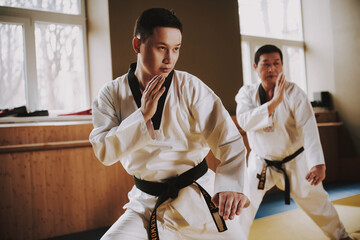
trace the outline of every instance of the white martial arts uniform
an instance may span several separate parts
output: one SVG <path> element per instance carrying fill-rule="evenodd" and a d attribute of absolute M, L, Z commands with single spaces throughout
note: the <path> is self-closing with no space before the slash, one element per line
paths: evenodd
<path fill-rule="evenodd" d="M 167 93 L 159 129 L 153 132 L 155 139 L 149 133 L 143 116 L 135 101 L 129 85 L 128 73 L 105 85 L 98 97 L 93 103 L 93 118 L 94 128 L 90 135 L 90 139 L 96 156 L 103 164 L 108 165 L 120 161 L 128 173 L 144 180 L 158 182 L 180 174 L 194 167 L 202 161 L 210 149 L 221 162 L 217 169 L 216 174 L 210 170 L 196 181 L 207 190 L 210 195 L 224 191 L 231 191 L 248 194 L 245 159 L 246 151 L 241 136 L 228 113 L 215 93 L 196 77 L 188 73 L 175 70 L 173 76 L 172 81 Z M 174 199 L 169 199 L 157 208 L 157 216 L 160 239 L 164 240 L 173 239 L 245 239 L 243 231 L 235 221 L 225 221 L 229 230 L 219 233 L 203 198 L 197 186 L 191 185 L 180 190 L 178 197 Z M 135 185 L 128 195 L 130 201 L 123 207 L 127 210 L 102 238 L 104 239 L 148 239 L 147 230 L 149 219 L 157 198 L 142 192 Z"/>
<path fill-rule="evenodd" d="M 342 224 L 334 207 L 328 199 L 328 195 L 323 188 L 322 183 L 312 187 L 305 177 L 312 167 L 320 164 L 324 164 L 324 159 L 315 117 L 311 106 L 305 93 L 294 83 L 287 82 L 285 88 L 283 100 L 276 108 L 270 117 L 268 113 L 268 102 L 261 105 L 259 93 L 259 84 L 244 86 L 241 88 L 236 96 L 237 108 L 237 120 L 240 126 L 246 133 L 251 150 L 248 161 L 248 172 L 251 202 L 250 207 L 244 210 L 244 214 L 240 215 L 242 224 L 250 224 L 245 228 L 248 235 L 250 227 L 265 193 L 275 185 L 284 191 L 284 176 L 282 172 L 273 167 L 268 167 L 266 174 L 265 190 L 259 190 L 258 187 L 259 180 L 256 175 L 261 173 L 265 163 L 264 159 L 273 160 L 281 160 L 295 152 L 303 146 L 305 151 L 289 162 L 283 164 L 290 181 L 290 195 L 296 202 L 324 232 L 330 239 L 338 239 L 348 236 Z"/>

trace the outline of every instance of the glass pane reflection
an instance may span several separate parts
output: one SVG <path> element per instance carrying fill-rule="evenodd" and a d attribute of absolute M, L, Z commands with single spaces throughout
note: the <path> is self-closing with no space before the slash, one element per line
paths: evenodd
<path fill-rule="evenodd" d="M 69 14 L 77 15 L 81 14 L 80 8 L 81 10 L 80 0 L 55 0 L 57 1 L 51 0 L 0 0 L 0 6 L 3 6 L 21 8 L 39 10 Z"/>
<path fill-rule="evenodd" d="M 23 26 L 19 24 L 14 24 L 2 23 L 0 22 L 0 94 L 0 109 L 19 107 L 20 106 L 26 105 L 25 85 L 24 64 L 24 47 Z"/>
<path fill-rule="evenodd" d="M 300 0 L 238 0 L 239 6 L 240 26 L 241 34 L 246 35 L 264 37 L 292 40 L 302 40 L 303 38 L 302 34 L 301 13 Z"/>
<path fill-rule="evenodd" d="M 75 110 L 80 109 L 86 106 L 86 93 L 84 67 L 82 32 L 82 26 L 36 22 L 35 27 L 36 55 L 38 83 L 41 104 L 44 109 L 53 110 Z"/>

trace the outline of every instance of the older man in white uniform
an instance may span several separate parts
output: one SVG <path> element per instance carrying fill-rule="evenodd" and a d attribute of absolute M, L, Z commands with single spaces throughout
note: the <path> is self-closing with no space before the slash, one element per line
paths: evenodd
<path fill-rule="evenodd" d="M 245 150 L 241 136 L 228 113 L 215 93 L 196 77 L 186 72 L 174 70 L 179 54 L 182 36 L 182 27 L 180 22 L 172 12 L 165 9 L 150 9 L 143 12 L 136 23 L 133 42 L 133 47 L 137 55 L 137 62 L 131 65 L 128 73 L 106 84 L 93 104 L 93 118 L 94 128 L 89 137 L 97 157 L 105 166 L 120 161 L 128 173 L 134 176 L 135 185 L 128 195 L 130 201 L 124 207 L 126 211 L 101 239 L 166 239 L 245 239 L 243 231 L 232 219 L 237 218 L 243 208 L 247 203 Z M 210 149 L 221 162 L 215 173 L 208 169 L 204 158 Z"/>
<path fill-rule="evenodd" d="M 285 203 L 290 205 L 290 195 L 306 213 L 323 231 L 330 239 L 346 239 L 348 236 L 342 224 L 334 207 L 328 199 L 328 195 L 324 190 L 321 182 L 325 177 L 325 163 L 314 113 L 305 93 L 295 84 L 286 81 L 282 69 L 282 53 L 278 47 L 271 45 L 264 45 L 256 52 L 254 67 L 262 83 L 242 87 L 236 96 L 237 108 L 237 120 L 241 128 L 246 132 L 251 150 L 248 161 L 248 174 L 250 185 L 250 197 L 252 201 L 249 208 L 245 209 L 241 217 L 243 225 L 248 224 L 246 228 L 248 233 L 252 222 L 265 193 L 275 185 L 285 191 Z"/>

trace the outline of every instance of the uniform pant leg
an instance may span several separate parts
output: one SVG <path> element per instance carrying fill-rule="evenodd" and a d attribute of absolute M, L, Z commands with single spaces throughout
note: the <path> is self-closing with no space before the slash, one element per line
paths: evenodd
<path fill-rule="evenodd" d="M 328 195 L 320 184 L 311 190 L 306 197 L 300 197 L 293 195 L 295 201 L 304 211 L 322 230 L 330 239 L 335 239 L 337 240 L 348 236 L 343 225 L 340 220 L 337 212 L 332 203 L 328 200 Z"/>
<path fill-rule="evenodd" d="M 189 227 L 180 229 L 178 232 L 181 238 L 165 238 L 169 239 L 204 240 L 246 240 L 249 238 L 245 234 L 241 227 L 239 227 L 239 219 L 238 221 L 239 216 L 237 216 L 232 220 L 226 220 L 227 230 L 223 232 L 218 232 L 214 222 L 212 220 L 207 223 L 202 229 L 195 229 L 190 226 Z"/>
<path fill-rule="evenodd" d="M 148 221 L 140 214 L 128 209 L 109 229 L 102 237 L 101 240 L 116 240 L 120 239 L 133 240 L 148 240 L 148 235 L 147 231 Z"/>
<path fill-rule="evenodd" d="M 343 225 L 340 220 L 337 212 L 333 205 L 329 200 L 327 192 L 324 189 L 322 183 L 321 183 L 316 186 L 312 186 L 305 178 L 308 171 L 305 165 L 305 161 L 300 161 L 306 159 L 296 159 L 296 161 L 290 162 L 290 169 L 288 168 L 291 173 L 290 181 L 291 189 L 291 196 L 300 207 L 322 230 L 330 239 L 340 239 L 348 236 Z"/>
<path fill-rule="evenodd" d="M 219 232 L 209 210 L 206 205 L 206 201 L 202 200 L 200 205 L 194 210 L 192 216 L 198 220 L 194 222 L 190 223 L 183 217 L 171 203 L 167 204 L 166 203 L 158 208 L 158 224 L 160 239 L 163 240 L 171 239 L 182 240 L 246 240 L 247 238 L 245 235 L 241 226 L 239 228 L 239 216 L 237 216 L 232 220 L 226 220 L 227 230 L 223 232 Z M 197 187 L 192 187 L 191 191 L 193 190 L 198 192 L 197 197 L 202 198 Z M 190 205 L 193 202 L 189 202 Z"/>
<path fill-rule="evenodd" d="M 240 215 L 240 223 L 243 227 L 243 230 L 248 238 L 250 229 L 253 222 L 259 207 L 261 203 L 266 192 L 273 187 L 275 183 L 273 173 L 269 167 L 267 170 L 265 187 L 263 191 L 258 188 L 259 179 L 257 178 L 257 174 L 260 174 L 262 170 L 265 163 L 262 159 L 251 152 L 249 158 L 247 170 L 248 176 L 248 180 L 250 192 L 250 204 L 247 208 L 243 209 L 242 213 Z"/>
<path fill-rule="evenodd" d="M 101 240 L 148 240 L 148 228 L 149 224 L 150 212 L 147 217 L 130 209 L 127 209 L 123 215 L 118 219 L 102 237 Z M 173 239 L 188 239 L 182 237 L 178 230 L 179 226 L 182 226 L 185 222 L 176 210 L 173 213 L 171 209 L 169 215 L 169 205 L 165 204 L 159 207 L 157 212 L 158 218 L 157 224 L 159 236 L 160 240 Z M 163 218 L 164 212 L 166 212 L 169 218 L 166 219 L 165 224 Z"/>
<path fill-rule="evenodd" d="M 218 232 L 209 212 L 203 217 L 207 219 L 206 223 L 200 228 L 189 225 L 176 210 L 169 205 L 165 207 L 160 207 L 158 216 L 160 221 L 157 222 L 160 240 L 176 239 L 177 240 L 246 240 L 247 238 L 239 227 L 237 218 L 233 220 L 226 221 L 228 230 L 224 232 Z M 147 231 L 148 221 L 141 215 L 131 210 L 127 210 L 111 227 L 102 237 L 101 240 L 117 240 L 121 239 L 132 240 L 148 240 L 148 235 Z"/>

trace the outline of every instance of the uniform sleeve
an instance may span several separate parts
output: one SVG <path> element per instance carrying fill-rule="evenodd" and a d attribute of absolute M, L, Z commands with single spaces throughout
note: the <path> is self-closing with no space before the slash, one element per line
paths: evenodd
<path fill-rule="evenodd" d="M 298 93 L 296 95 L 294 107 L 294 113 L 297 127 L 301 132 L 303 136 L 304 140 L 304 147 L 306 156 L 307 164 L 309 170 L 314 166 L 325 163 L 324 158 L 323 152 L 320 140 L 317 124 L 313 110 L 311 105 L 305 93 L 301 89 L 297 89 Z"/>
<path fill-rule="evenodd" d="M 133 152 L 141 148 L 151 140 L 151 137 L 149 133 L 144 119 L 140 109 L 139 109 L 120 122 L 116 114 L 112 98 L 111 89 L 105 87 L 94 101 L 92 111 L 94 128 L 90 134 L 89 139 L 93 147 L 94 152 L 97 158 L 105 165 L 110 165 L 118 161 L 119 161 L 123 164 L 127 161 L 127 156 Z"/>
<path fill-rule="evenodd" d="M 206 86 L 196 92 L 200 93 L 198 100 L 191 109 L 192 114 L 199 124 L 200 130 L 203 136 L 207 142 L 215 157 L 221 161 L 216 170 L 215 181 L 215 193 L 226 191 L 230 191 L 242 193 L 246 195 L 249 199 L 249 191 L 247 182 L 245 161 L 246 155 L 246 150 L 241 136 L 235 124 L 217 96 L 209 89 Z"/>
<path fill-rule="evenodd" d="M 251 97 L 247 87 L 243 86 L 239 91 L 235 98 L 236 102 L 237 102 L 236 115 L 239 126 L 246 132 L 251 131 L 256 131 L 268 127 L 272 125 L 272 117 L 269 117 L 268 110 L 268 102 L 260 106 L 256 106 L 251 99 Z"/>

